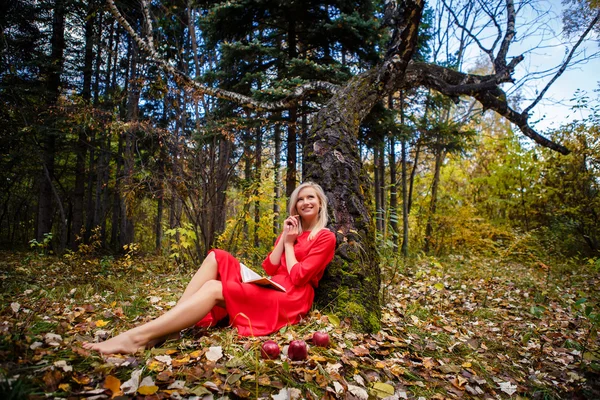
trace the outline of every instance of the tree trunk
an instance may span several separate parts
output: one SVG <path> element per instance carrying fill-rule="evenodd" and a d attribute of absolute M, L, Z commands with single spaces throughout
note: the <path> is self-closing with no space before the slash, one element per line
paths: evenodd
<path fill-rule="evenodd" d="M 395 250 L 398 246 L 398 221 L 397 210 L 398 206 L 397 201 L 397 176 L 395 144 L 395 139 L 393 134 L 390 134 L 389 139 L 389 160 L 390 168 L 390 195 L 389 214 L 390 226 L 392 233 L 392 240 Z"/>
<path fill-rule="evenodd" d="M 289 118 L 287 134 L 287 159 L 286 166 L 287 164 L 286 175 L 286 197 L 290 197 L 297 184 L 297 131 L 296 127 L 297 117 L 297 108 L 295 106 L 289 110 Z"/>
<path fill-rule="evenodd" d="M 379 192 L 380 200 L 379 198 L 380 208 L 378 211 L 380 224 L 380 230 L 385 236 L 387 219 L 386 216 L 386 205 L 385 174 L 385 143 L 386 139 L 384 137 L 379 145 L 379 159 L 378 157 L 379 168 L 378 166 L 380 189 Z"/>
<path fill-rule="evenodd" d="M 383 228 L 381 208 L 381 198 L 380 193 L 382 189 L 381 187 L 382 185 L 380 181 L 379 166 L 379 160 L 380 156 L 379 151 L 379 145 L 376 144 L 373 148 L 373 164 L 374 188 L 375 210 L 376 227 L 377 231 L 382 232 Z"/>
<path fill-rule="evenodd" d="M 88 136 L 87 128 L 84 126 L 79 128 L 78 139 L 75 148 L 76 153 L 75 176 L 75 181 L 73 195 L 73 216 L 71 222 L 71 236 L 69 240 L 72 249 L 76 250 L 79 244 L 77 239 L 84 225 L 84 207 L 86 175 L 85 164 L 88 144 L 87 140 Z M 94 32 L 95 12 L 95 7 L 94 0 L 89 0 L 88 4 L 85 27 L 85 49 L 83 75 L 83 80 L 82 97 L 86 106 L 90 104 L 92 93 L 93 51 L 93 47 L 95 40 Z"/>
<path fill-rule="evenodd" d="M 376 102 L 384 96 L 376 82 L 377 76 L 376 71 L 369 71 L 350 80 L 315 117 L 309 137 L 309 141 L 312 145 L 304 156 L 307 169 L 307 179 L 321 184 L 330 202 L 330 211 L 332 218 L 330 228 L 336 233 L 338 246 L 334 260 L 327 268 L 316 296 L 317 305 L 321 307 L 331 307 L 342 315 L 348 316 L 356 327 L 368 331 L 378 331 L 381 313 L 379 298 L 380 281 L 379 258 L 375 245 L 375 227 L 369 211 L 369 178 L 363 171 L 357 145 L 359 124 Z"/>
<path fill-rule="evenodd" d="M 409 233 L 409 201 L 407 183 L 407 149 L 406 140 L 404 137 L 401 144 L 402 150 L 402 187 L 403 203 L 402 207 L 403 217 L 403 237 L 401 249 L 401 252 L 404 257 L 408 257 Z"/>
<path fill-rule="evenodd" d="M 274 143 L 275 149 L 274 172 L 274 183 L 273 216 L 273 232 L 275 236 L 279 235 L 281 229 L 279 221 L 280 221 L 280 207 L 279 203 L 281 196 L 280 168 L 281 156 L 281 130 L 279 124 L 275 124 L 274 129 Z"/>
<path fill-rule="evenodd" d="M 437 201 L 441 167 L 445 157 L 445 150 L 441 148 L 437 148 L 435 155 L 434 175 L 432 184 L 430 204 L 426 228 L 424 249 L 425 253 L 429 253 L 433 245 L 434 222 L 437 205 Z"/>
<path fill-rule="evenodd" d="M 255 148 L 255 189 L 254 193 L 257 199 L 254 205 L 254 244 L 255 248 L 258 248 L 260 244 L 259 239 L 260 215 L 260 184 L 262 177 L 261 178 L 262 170 L 262 141 L 261 128 L 260 126 L 256 128 L 256 135 L 255 139 L 256 143 Z"/>
<path fill-rule="evenodd" d="M 50 129 L 45 131 L 42 141 L 42 165 L 40 169 L 38 206 L 36 230 L 35 236 L 38 241 L 42 241 L 45 234 L 52 232 L 52 221 L 54 214 L 52 181 L 54 174 L 54 170 L 56 147 L 56 135 L 54 122 L 48 120 L 47 125 Z M 46 68 L 48 97 L 47 104 L 49 108 L 56 106 L 60 94 L 61 80 L 61 76 L 63 68 L 65 43 L 64 33 L 65 29 L 65 7 L 64 0 L 56 0 L 53 17 L 52 28 L 50 65 Z"/>

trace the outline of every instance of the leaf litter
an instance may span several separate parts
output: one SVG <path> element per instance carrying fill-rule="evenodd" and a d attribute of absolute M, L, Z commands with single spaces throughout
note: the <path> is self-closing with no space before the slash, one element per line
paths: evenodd
<path fill-rule="evenodd" d="M 0 387 L 4 398 L 7 393 L 32 399 L 57 398 L 160 398 L 369 399 L 395 399 L 600 398 L 599 342 L 580 299 L 586 297 L 585 307 L 598 307 L 599 273 L 581 267 L 575 272 L 558 272 L 549 278 L 547 269 L 539 270 L 524 263 L 504 262 L 486 258 L 435 260 L 423 259 L 407 270 L 383 293 L 382 328 L 378 333 L 366 334 L 352 330 L 349 320 L 314 310 L 300 325 L 286 328 L 266 338 L 242 338 L 227 328 L 185 330 L 180 340 L 170 340 L 155 348 L 132 355 L 101 356 L 80 347 L 83 341 L 101 340 L 152 318 L 172 307 L 193 271 L 181 272 L 120 268 L 115 260 L 113 272 L 99 280 L 93 277 L 94 260 L 88 260 L 84 269 L 50 256 L 24 263 L 21 255 L 5 253 L 0 260 L 0 280 L 7 289 L 3 293 L 0 352 Z M 309 341 L 315 331 L 328 331 L 333 344 L 328 348 L 310 347 L 307 361 L 291 361 L 283 354 L 276 360 L 260 359 L 260 346 L 265 339 L 275 340 L 283 349 L 293 338 Z M 161 259 L 138 259 L 140 265 L 163 265 Z"/>

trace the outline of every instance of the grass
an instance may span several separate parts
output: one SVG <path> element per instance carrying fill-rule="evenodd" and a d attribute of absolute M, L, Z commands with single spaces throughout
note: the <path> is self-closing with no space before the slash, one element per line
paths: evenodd
<path fill-rule="evenodd" d="M 481 257 L 462 261 L 424 258 L 401 264 L 413 274 L 385 274 L 395 280 L 386 289 L 386 304 L 383 311 L 390 320 L 377 335 L 366 335 L 326 321 L 318 311 L 301 324 L 272 335 L 282 346 L 294 338 L 308 339 L 315 330 L 329 329 L 335 344 L 331 349 L 310 348 L 311 360 L 301 363 L 267 362 L 257 359 L 262 339 L 240 338 L 230 329 L 186 330 L 182 338 L 136 356 L 140 367 L 146 365 L 144 374 L 157 379 L 160 373 L 147 366 L 158 355 L 170 354 L 175 358 L 214 346 L 221 346 L 226 358 L 216 363 L 207 363 L 202 354 L 197 360 L 173 369 L 173 378 L 186 380 L 186 389 L 201 387 L 207 381 L 221 382 L 230 391 L 237 388 L 249 391 L 251 396 L 276 394 L 281 387 L 293 387 L 320 398 L 339 380 L 358 385 L 357 375 L 379 382 L 391 382 L 397 391 L 407 391 L 409 398 L 452 397 L 452 377 L 474 375 L 486 383 L 470 383 L 491 394 L 509 397 L 498 391 L 497 380 L 519 382 L 522 398 L 561 398 L 595 392 L 595 387 L 563 380 L 565 365 L 561 358 L 568 360 L 568 371 L 593 378 L 599 376 L 594 361 L 581 362 L 569 352 L 583 348 L 586 321 L 574 307 L 574 301 L 585 296 L 589 305 L 597 308 L 599 275 L 576 263 L 550 263 L 551 273 L 519 260 L 498 260 Z M 131 267 L 116 259 L 72 258 L 66 261 L 53 257 L 26 257 L 22 255 L 0 254 L 0 274 L 3 278 L 2 315 L 9 333 L 0 340 L 0 371 L 12 377 L 15 371 L 8 362 L 19 363 L 20 378 L 11 386 L 0 379 L 3 398 L 45 392 L 44 371 L 58 360 L 66 360 L 77 374 L 89 377 L 91 387 L 100 387 L 108 374 L 122 381 L 129 379 L 133 367 L 116 367 L 96 355 L 82 356 L 75 353 L 80 336 L 92 338 L 98 321 L 108 322 L 102 329 L 113 335 L 161 313 L 155 306 L 168 310 L 170 301 L 175 301 L 193 272 L 191 268 L 172 268 L 162 259 L 134 259 Z M 41 341 L 48 332 L 61 334 L 66 342 L 58 348 L 44 346 L 36 351 L 28 348 L 33 341 Z M 18 302 L 22 309 L 32 310 L 32 314 L 14 313 L 10 307 L 11 302 Z M 64 372 L 64 381 L 74 391 L 83 389 Z M 540 371 L 545 378 L 538 382 L 529 379 L 530 369 Z M 365 347 L 370 354 L 358 357 L 351 351 L 358 347 Z M 587 342 L 587 349 L 599 351 L 596 339 Z M 537 317 L 530 312 L 532 307 L 544 307 Z M 55 397 L 66 397 L 73 394 L 56 390 Z M 524 357 L 530 357 L 531 364 L 520 363 Z M 534 347 L 544 341 L 544 352 Z M 402 368 L 402 372 L 390 372 L 394 366 Z M 239 373 L 255 379 L 238 378 Z M 329 369 L 338 364 L 338 372 Z"/>

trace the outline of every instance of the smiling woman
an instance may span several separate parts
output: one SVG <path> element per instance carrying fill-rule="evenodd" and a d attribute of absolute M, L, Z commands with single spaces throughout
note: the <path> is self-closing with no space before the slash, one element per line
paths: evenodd
<path fill-rule="evenodd" d="M 105 353 L 131 353 L 157 343 L 163 338 L 195 324 L 208 327 L 229 316 L 230 325 L 242 336 L 258 336 L 270 334 L 287 325 L 297 323 L 311 308 L 317 287 L 326 267 L 333 258 L 336 244 L 335 235 L 325 227 L 328 221 L 327 208 L 327 199 L 321 187 L 315 183 L 307 182 L 296 188 L 291 196 L 289 204 L 289 216 L 284 223 L 284 228 L 274 247 L 261 265 L 272 280 L 285 288 L 284 292 L 242 281 L 239 261 L 225 250 L 211 250 L 190 282 L 176 306 L 156 319 L 127 331 L 102 343 L 84 343 L 83 347 Z"/>

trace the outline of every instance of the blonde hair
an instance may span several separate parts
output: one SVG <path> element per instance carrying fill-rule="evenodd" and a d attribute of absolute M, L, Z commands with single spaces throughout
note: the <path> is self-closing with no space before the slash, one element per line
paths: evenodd
<path fill-rule="evenodd" d="M 289 215 L 295 215 L 299 214 L 296 207 L 298 199 L 299 193 L 302 189 L 309 187 L 314 189 L 320 202 L 320 209 L 319 209 L 317 221 L 310 234 L 308 239 L 312 240 L 320 230 L 325 228 L 328 222 L 328 200 L 321 186 L 313 182 L 305 182 L 294 189 L 289 200 Z M 300 219 L 299 229 L 302 234 L 302 222 Z"/>

